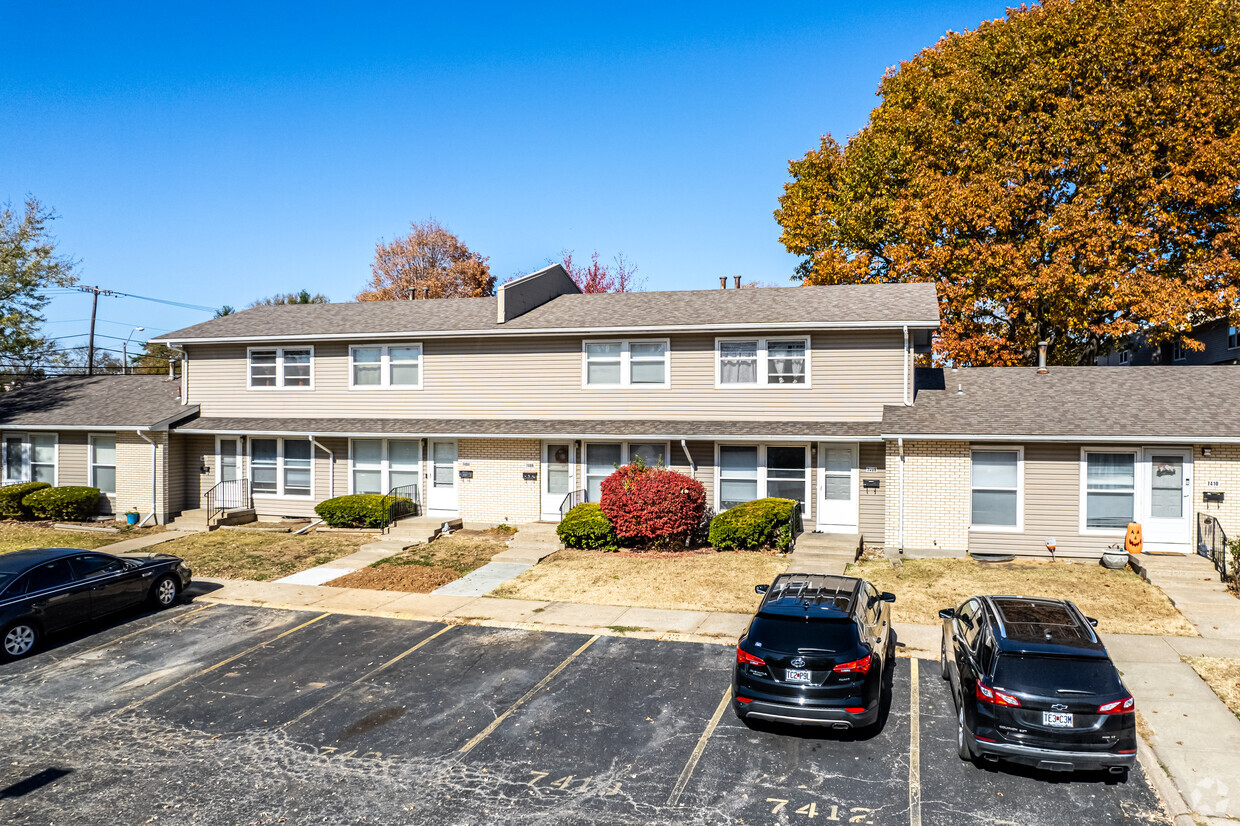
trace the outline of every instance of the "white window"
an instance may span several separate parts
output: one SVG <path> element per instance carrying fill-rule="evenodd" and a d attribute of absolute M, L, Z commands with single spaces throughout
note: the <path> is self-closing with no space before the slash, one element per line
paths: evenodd
<path fill-rule="evenodd" d="M 1124 350 L 1119 353 L 1119 364 L 1124 365 L 1129 364 L 1131 357 L 1131 352 L 1128 350 Z"/>
<path fill-rule="evenodd" d="M 9 484 L 23 482 L 45 482 L 53 486 L 57 484 L 57 435 L 53 433 L 33 433 L 29 434 L 6 434 L 3 442 L 4 464 L 4 483 Z"/>
<path fill-rule="evenodd" d="M 1228 331 L 1228 349 L 1235 349 L 1240 348 L 1240 328 L 1233 326 L 1229 326 Z"/>
<path fill-rule="evenodd" d="M 670 387 L 668 360 L 670 344 L 666 339 L 647 340 L 583 341 L 583 387 Z"/>
<path fill-rule="evenodd" d="M 785 339 L 767 338 L 733 339 L 716 339 L 716 387 L 779 386 L 809 387 L 809 339 L 802 337 Z"/>
<path fill-rule="evenodd" d="M 810 476 L 808 447 L 804 445 L 730 445 L 722 444 L 718 446 L 717 461 L 719 480 L 716 498 L 719 511 L 756 499 L 770 497 L 793 499 L 799 502 L 805 516 L 809 516 Z"/>
<path fill-rule="evenodd" d="M 600 502 L 601 483 L 619 467 L 640 456 L 648 467 L 669 466 L 670 452 L 670 442 L 649 443 L 629 442 L 616 442 L 612 443 L 593 442 L 585 444 L 586 502 Z"/>
<path fill-rule="evenodd" d="M 973 449 L 971 457 L 971 526 L 986 530 L 1021 530 L 1022 518 L 1023 451 L 1019 448 Z"/>
<path fill-rule="evenodd" d="M 1175 342 L 1172 346 L 1172 357 L 1173 361 L 1181 361 L 1186 360 L 1186 352 L 1181 342 Z"/>
<path fill-rule="evenodd" d="M 116 438 L 114 434 L 92 434 L 89 438 L 89 470 L 90 486 L 99 489 L 103 494 L 116 494 Z"/>
<path fill-rule="evenodd" d="M 1136 451 L 1114 452 L 1083 450 L 1082 494 L 1085 530 L 1122 531 L 1134 520 L 1136 492 L 1135 478 L 1136 468 Z"/>
<path fill-rule="evenodd" d="M 250 443 L 251 481 L 253 494 L 273 496 L 308 497 L 312 495 L 312 446 L 309 439 L 281 438 L 251 438 Z"/>
<path fill-rule="evenodd" d="M 357 346 L 350 348 L 350 387 L 354 389 L 381 388 L 421 389 L 421 362 L 422 344 L 396 344 Z"/>
<path fill-rule="evenodd" d="M 250 348 L 248 352 L 248 379 L 250 388 L 313 388 L 313 347 L 294 347 L 286 348 L 276 347 L 274 348 Z"/>
<path fill-rule="evenodd" d="M 350 445 L 350 452 L 352 467 L 351 492 L 356 494 L 365 493 L 387 494 L 392 488 L 419 485 L 420 444 L 418 440 L 353 439 Z"/>

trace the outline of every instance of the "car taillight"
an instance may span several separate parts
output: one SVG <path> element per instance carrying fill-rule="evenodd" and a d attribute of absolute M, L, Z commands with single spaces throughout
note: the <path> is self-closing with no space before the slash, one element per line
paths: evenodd
<path fill-rule="evenodd" d="M 745 704 L 752 703 L 754 699 L 742 696 L 737 696 L 736 699 L 739 703 Z"/>
<path fill-rule="evenodd" d="M 846 673 L 867 674 L 871 666 L 871 657 L 868 656 L 864 658 L 848 662 L 838 664 L 832 669 L 836 673 Z"/>
<path fill-rule="evenodd" d="M 976 685 L 976 698 L 983 702 L 1000 706 L 1015 707 L 1021 707 L 1020 700 L 1011 695 L 989 686 L 979 680 Z"/>
<path fill-rule="evenodd" d="M 737 663 L 753 666 L 765 666 L 765 660 L 749 653 L 737 646 Z"/>
<path fill-rule="evenodd" d="M 1133 712 L 1135 708 L 1135 702 L 1133 696 L 1129 696 L 1123 699 L 1105 703 L 1099 706 L 1098 711 L 1099 714 L 1121 714 Z"/>

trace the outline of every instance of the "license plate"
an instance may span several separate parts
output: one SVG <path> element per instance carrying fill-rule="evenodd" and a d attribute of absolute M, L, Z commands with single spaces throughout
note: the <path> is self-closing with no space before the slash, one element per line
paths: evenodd
<path fill-rule="evenodd" d="M 807 670 L 802 670 L 786 669 L 786 674 L 785 681 L 790 682 L 810 683 L 811 679 L 811 671 Z"/>
<path fill-rule="evenodd" d="M 1047 712 L 1043 712 L 1043 723 L 1048 726 L 1055 727 L 1073 727 L 1073 713 Z"/>

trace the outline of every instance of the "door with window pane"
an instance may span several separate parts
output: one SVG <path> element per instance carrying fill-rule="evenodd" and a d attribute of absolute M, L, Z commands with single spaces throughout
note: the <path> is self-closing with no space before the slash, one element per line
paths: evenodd
<path fill-rule="evenodd" d="M 570 441 L 549 441 L 544 443 L 543 448 L 541 512 L 545 519 L 560 520 L 560 507 L 568 493 L 572 490 L 574 473 L 573 447 Z"/>
<path fill-rule="evenodd" d="M 428 491 L 428 509 L 432 512 L 442 514 L 456 514 L 458 508 L 456 481 L 457 442 L 453 440 L 434 440 L 429 441 L 429 456 L 431 464 Z"/>
<path fill-rule="evenodd" d="M 1187 553 L 1191 550 L 1193 519 L 1191 508 L 1192 494 L 1191 476 L 1192 466 L 1191 450 L 1147 449 L 1141 466 L 1145 478 L 1142 486 L 1145 494 L 1142 510 L 1143 543 L 1157 550 L 1179 550 Z"/>
<path fill-rule="evenodd" d="M 819 530 L 830 533 L 857 533 L 859 529 L 858 468 L 858 445 L 854 443 L 820 443 L 818 454 L 819 475 L 818 514 L 817 524 Z"/>

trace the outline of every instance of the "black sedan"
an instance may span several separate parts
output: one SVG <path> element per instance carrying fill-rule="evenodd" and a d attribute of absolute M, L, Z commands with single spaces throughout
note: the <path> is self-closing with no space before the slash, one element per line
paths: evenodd
<path fill-rule="evenodd" d="M 181 558 L 172 555 L 152 553 L 117 556 L 97 551 L 62 548 L 40 548 L 0 554 L 0 658 L 10 661 L 30 654 L 44 636 L 143 604 L 162 609 L 175 604 L 181 592 L 191 582 L 191 571 Z"/>
<path fill-rule="evenodd" d="M 1071 601 L 1015 596 L 977 596 L 952 609 L 943 609 L 942 676 L 950 682 L 958 718 L 958 753 L 963 760 L 1011 761 L 1053 771 L 1104 770 L 1125 778 L 1136 757 L 1135 703 L 1094 629 L 1096 621 L 1084 616 Z"/>

